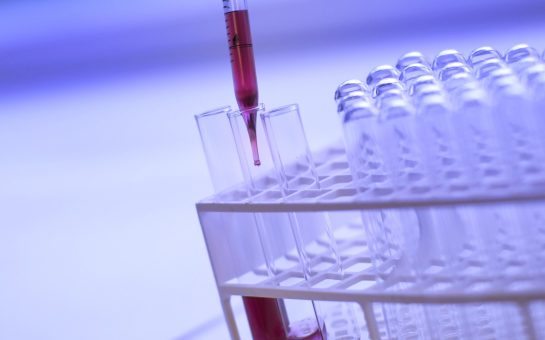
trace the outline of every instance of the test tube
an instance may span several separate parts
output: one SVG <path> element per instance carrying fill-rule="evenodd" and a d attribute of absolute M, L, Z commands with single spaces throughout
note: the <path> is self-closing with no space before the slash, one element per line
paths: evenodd
<path fill-rule="evenodd" d="M 423 75 L 416 78 L 413 82 L 409 90 L 409 95 L 414 95 L 419 92 L 420 89 L 428 85 L 438 85 L 437 81 L 434 76 L 427 74 L 428 75 Z"/>
<path fill-rule="evenodd" d="M 385 168 L 384 159 L 385 159 L 384 150 L 380 144 L 379 133 L 380 124 L 377 111 L 371 103 L 362 102 L 347 108 L 342 117 L 343 133 L 350 167 L 356 188 L 364 199 L 379 199 L 387 197 L 395 197 L 396 189 L 394 183 L 394 175 Z M 418 233 L 408 227 L 409 221 L 405 219 L 406 225 L 402 228 L 400 215 L 395 211 L 371 211 L 361 211 L 361 217 L 372 259 L 373 264 L 379 275 L 387 274 L 391 271 L 395 262 L 399 261 L 411 243 L 416 243 L 411 238 L 417 238 Z"/>
<path fill-rule="evenodd" d="M 229 121 L 227 117 L 233 111 L 228 106 L 203 113 L 195 116 L 207 162 L 211 180 L 216 193 L 231 189 L 244 182 L 238 159 L 236 145 L 229 127 Z M 251 331 L 254 338 L 259 339 L 286 339 L 285 324 L 285 309 L 282 301 L 276 299 L 244 296 L 242 298 Z M 250 194 L 246 186 L 242 186 L 239 191 L 243 197 L 248 197 Z M 263 239 L 263 235 L 257 223 L 257 219 L 254 219 L 260 238 Z M 232 334 L 233 338 L 237 336 Z"/>
<path fill-rule="evenodd" d="M 315 189 L 319 189 L 319 182 L 310 150 L 308 146 L 297 104 L 292 104 L 261 113 L 261 117 L 276 171 L 279 176 L 281 187 L 287 190 L 299 190 L 308 188 Z M 364 96 L 362 92 L 360 96 Z"/>
<path fill-rule="evenodd" d="M 421 64 L 429 66 L 430 64 L 424 55 L 420 52 L 416 51 L 412 51 L 412 52 L 405 53 L 405 54 L 398 58 L 398 60 L 396 64 L 396 68 L 401 72 L 408 66 L 414 64 Z"/>
<path fill-rule="evenodd" d="M 394 67 L 390 65 L 380 65 L 371 70 L 366 78 L 366 82 L 369 87 L 374 88 L 377 83 L 383 79 L 389 78 L 398 79 L 399 77 L 399 71 Z"/>
<path fill-rule="evenodd" d="M 488 46 L 484 46 L 476 49 L 471 52 L 468 58 L 468 61 L 471 66 L 475 67 L 481 63 L 489 59 L 501 59 L 503 58 L 499 52 L 493 48 Z"/>
<path fill-rule="evenodd" d="M 517 44 L 506 51 L 504 58 L 507 64 L 511 64 L 516 63 L 528 57 L 533 57 L 539 60 L 539 53 L 536 49 L 532 47 L 527 44 Z"/>
<path fill-rule="evenodd" d="M 438 78 L 442 81 L 446 81 L 455 75 L 460 73 L 464 73 L 468 74 L 472 72 L 471 71 L 469 67 L 464 63 L 458 62 L 454 62 L 447 64 L 440 70 L 438 74 Z"/>
<path fill-rule="evenodd" d="M 230 188 L 239 183 L 243 183 L 243 178 L 238 165 L 237 158 L 236 147 L 230 131 L 225 127 L 228 127 L 228 121 L 227 114 L 233 110 L 229 105 L 209 111 L 195 115 L 196 121 L 200 136 L 203 149 L 207 163 L 210 177 L 215 192 L 220 193 Z"/>
<path fill-rule="evenodd" d="M 438 72 L 442 69 L 448 64 L 455 62 L 460 62 L 458 63 L 466 64 L 465 58 L 461 53 L 456 50 L 452 49 L 448 49 L 446 50 L 440 51 L 434 59 L 432 67 L 434 71 Z"/>
<path fill-rule="evenodd" d="M 262 113 L 261 116 L 276 171 L 279 177 L 279 182 L 285 193 L 286 201 L 291 200 L 288 196 L 290 191 L 311 190 L 320 190 L 320 183 L 306 138 L 299 112 L 298 104 L 292 104 Z M 342 274 L 341 264 L 335 240 L 330 225 L 329 216 L 325 213 L 320 214 L 312 213 L 290 213 L 293 229 L 305 270 L 305 276 L 310 279 L 324 271 Z M 321 260 L 317 262 L 314 255 L 320 252 Z M 319 239 L 322 242 L 316 243 Z"/>
<path fill-rule="evenodd" d="M 402 83 L 396 78 L 384 78 L 377 82 L 373 89 L 373 98 L 376 98 L 382 95 L 383 93 L 388 92 L 394 90 L 404 90 L 404 87 Z"/>
<path fill-rule="evenodd" d="M 428 176 L 429 172 L 422 161 L 422 151 L 418 144 L 418 139 L 416 129 L 415 114 L 414 107 L 406 101 L 402 100 L 394 100 L 382 107 L 379 113 L 379 142 L 383 150 L 385 168 L 387 172 L 391 173 L 393 177 L 393 181 L 397 191 L 412 194 L 421 193 L 419 194 L 430 193 L 434 186 Z"/>
<path fill-rule="evenodd" d="M 342 124 L 345 143 L 354 182 L 359 191 L 364 194 L 377 197 L 390 195 L 394 193 L 393 177 L 384 170 L 382 150 L 379 148 L 378 129 L 378 113 L 374 106 L 368 102 L 360 102 L 346 109 L 343 113 Z"/>
<path fill-rule="evenodd" d="M 349 107 L 355 103 L 357 103 L 361 101 L 368 101 L 371 99 L 364 92 L 360 91 L 354 91 L 341 98 L 338 103 L 337 109 L 338 113 L 345 110 L 345 108 Z"/>
<path fill-rule="evenodd" d="M 317 178 L 314 171 L 314 165 L 310 156 L 296 105 L 292 105 L 266 112 L 262 105 L 256 109 L 264 124 L 256 124 L 258 135 L 257 141 L 263 151 L 268 149 L 272 152 L 262 152 L 262 163 L 259 168 L 252 165 L 247 138 L 243 138 L 245 133 L 244 112 L 239 110 L 228 113 L 240 160 L 243 174 L 250 191 L 255 195 L 251 200 L 260 201 L 260 194 L 279 192 L 278 198 L 284 199 L 291 193 L 302 186 L 317 185 Z M 316 274 L 317 263 L 307 249 L 311 242 L 315 240 L 316 230 L 310 230 L 316 220 L 315 213 L 305 217 L 299 213 L 288 213 L 280 219 L 275 220 L 263 218 L 264 214 L 259 214 L 258 223 L 264 243 L 269 245 L 264 247 L 269 263 L 275 266 L 277 254 L 269 247 L 280 238 L 286 238 L 285 233 L 290 232 L 298 254 L 304 277 L 307 279 Z M 306 301 L 286 301 L 285 325 L 286 339 L 304 339 L 308 340 L 321 339 L 322 335 L 321 321 L 317 314 L 313 303 Z M 323 250 L 331 256 L 332 260 L 328 262 L 332 267 L 340 268 L 340 263 L 336 253 L 336 247 L 330 233 L 328 234 L 329 225 L 320 220 L 318 226 L 324 227 L 326 234 L 322 235 L 330 248 Z M 296 138 L 298 144 L 285 144 L 291 138 Z M 306 165 L 306 171 L 301 171 L 302 164 Z M 276 138 L 281 132 L 283 138 Z M 280 124 L 284 129 L 275 127 Z"/>
<path fill-rule="evenodd" d="M 339 85 L 335 93 L 335 101 L 338 105 L 341 99 L 353 92 L 359 92 L 368 93 L 369 91 L 368 87 L 364 83 L 359 80 L 355 79 L 351 79 L 344 82 Z"/>
<path fill-rule="evenodd" d="M 477 79 L 481 80 L 487 78 L 491 72 L 492 72 L 498 69 L 505 68 L 506 66 L 502 59 L 494 59 L 492 58 L 487 60 L 483 61 L 474 67 L 474 73 Z"/>
<path fill-rule="evenodd" d="M 411 64 L 406 66 L 401 73 L 399 79 L 409 88 L 415 80 L 424 75 L 433 75 L 433 71 L 428 66 L 424 64 L 417 63 L 415 64 Z"/>
<path fill-rule="evenodd" d="M 450 78 L 443 81 L 443 86 L 447 93 L 453 93 L 467 84 L 470 83 L 478 85 L 478 84 L 475 80 L 472 74 L 462 73 L 453 74 Z"/>

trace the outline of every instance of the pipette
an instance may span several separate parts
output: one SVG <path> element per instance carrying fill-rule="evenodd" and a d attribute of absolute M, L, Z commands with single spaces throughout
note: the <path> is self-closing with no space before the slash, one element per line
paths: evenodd
<path fill-rule="evenodd" d="M 253 50 L 246 0 L 223 0 L 223 5 L 225 16 L 231 63 L 236 100 L 240 110 L 244 112 L 244 117 L 251 143 L 254 165 L 260 166 L 259 154 L 257 145 L 256 124 L 257 109 L 258 101 L 258 89 Z"/>

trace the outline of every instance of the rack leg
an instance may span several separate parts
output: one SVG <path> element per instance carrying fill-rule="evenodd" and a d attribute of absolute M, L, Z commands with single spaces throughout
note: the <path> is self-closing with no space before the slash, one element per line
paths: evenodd
<path fill-rule="evenodd" d="M 233 340 L 240 340 L 240 337 L 231 305 L 229 297 L 225 298 L 222 297 L 221 301 L 222 307 L 227 324 L 231 338 Z"/>
<path fill-rule="evenodd" d="M 365 302 L 367 303 L 362 303 L 360 304 L 362 308 L 367 326 L 368 331 L 369 333 L 370 339 L 375 340 L 380 340 L 380 333 L 377 324 L 373 308 L 373 303 L 369 302 Z"/>
<path fill-rule="evenodd" d="M 536 331 L 534 325 L 531 313 L 530 306 L 528 302 L 522 302 L 524 303 L 519 303 L 519 308 L 520 308 L 523 319 L 524 326 L 526 330 L 527 338 L 527 339 L 532 340 L 537 340 L 538 338 L 536 335 Z"/>

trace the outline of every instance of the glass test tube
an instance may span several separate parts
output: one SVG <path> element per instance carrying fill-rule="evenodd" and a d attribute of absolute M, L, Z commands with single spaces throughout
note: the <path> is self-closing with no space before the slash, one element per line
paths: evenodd
<path fill-rule="evenodd" d="M 231 108 L 227 106 L 200 114 L 195 116 L 207 162 L 211 180 L 217 194 L 244 182 L 240 169 L 235 142 L 230 129 L 227 114 L 231 112 Z M 259 339 L 286 339 L 285 328 L 285 311 L 283 301 L 275 299 L 252 297 L 242 297 L 250 329 L 254 338 Z M 245 186 L 237 192 L 244 197 L 250 195 Z M 231 198 L 220 196 L 220 200 Z M 228 310 L 225 315 L 229 315 Z"/>
<path fill-rule="evenodd" d="M 320 189 L 319 181 L 308 145 L 297 105 L 293 104 L 266 112 L 261 115 L 273 160 L 282 190 L 287 194 L 291 191 L 310 189 Z M 305 274 L 309 279 L 321 272 L 325 271 L 341 273 L 341 267 L 336 244 L 331 229 L 328 214 L 304 213 L 298 213 L 291 216 L 293 225 L 295 225 L 296 241 L 300 242 L 299 249 L 304 260 Z"/>
<path fill-rule="evenodd" d="M 195 117 L 199 132 L 203 149 L 206 159 L 209 173 L 215 193 L 220 193 L 238 183 L 242 183 L 243 179 L 237 164 L 237 156 L 235 144 L 227 125 L 228 124 L 227 113 L 231 111 L 230 105 L 195 115 Z"/>
<path fill-rule="evenodd" d="M 239 109 L 244 110 L 247 135 L 251 142 L 249 146 L 252 151 L 252 158 L 257 166 L 260 162 L 256 138 L 256 126 L 257 112 L 249 109 L 258 106 L 258 88 L 252 41 L 247 4 L 245 0 L 223 0 L 223 4 L 230 56 L 231 65 L 235 95 Z"/>
<path fill-rule="evenodd" d="M 294 104 L 285 106 L 266 112 L 261 115 L 272 156 L 279 178 L 280 185 L 287 195 L 290 191 L 311 190 L 320 190 L 319 180 L 306 138 L 298 106 Z M 303 263 L 305 276 L 310 281 L 319 274 L 324 272 L 342 275 L 342 268 L 335 239 L 332 230 L 328 213 L 299 213 L 290 215 L 294 234 Z M 323 316 L 329 305 L 322 303 L 314 303 L 319 316 Z M 345 307 L 351 310 L 351 305 Z M 323 325 L 323 320 L 320 320 L 320 325 Z"/>
<path fill-rule="evenodd" d="M 249 141 L 245 136 L 244 110 L 229 112 L 229 119 L 239 155 L 240 162 L 246 185 L 253 196 L 251 200 L 257 201 L 272 197 L 276 199 L 284 198 L 290 193 L 282 183 L 284 179 L 289 182 L 294 176 L 299 167 L 290 167 L 288 163 L 283 169 L 278 169 L 273 159 L 283 156 L 278 153 L 261 152 L 262 161 L 260 166 L 254 166 L 248 146 Z M 285 250 L 287 242 L 294 240 L 300 263 L 304 269 L 308 268 L 308 264 L 302 255 L 306 254 L 304 248 L 305 243 L 301 240 L 301 219 L 293 213 L 284 214 L 272 213 L 262 213 L 256 214 L 258 224 L 263 240 L 263 247 L 266 253 L 267 263 L 274 275 L 285 270 L 286 263 L 284 254 L 279 253 L 278 249 Z M 313 303 L 306 301 L 291 301 L 285 301 L 285 321 L 284 328 L 287 339 L 304 339 L 313 340 L 322 338 L 322 332 Z M 263 125 L 258 122 L 256 126 L 258 147 L 263 150 L 267 149 L 267 139 L 263 129 Z M 266 113 L 262 105 L 257 108 L 257 114 L 262 116 Z M 289 137 L 289 133 L 282 137 Z M 306 147 L 306 142 L 302 145 Z"/>

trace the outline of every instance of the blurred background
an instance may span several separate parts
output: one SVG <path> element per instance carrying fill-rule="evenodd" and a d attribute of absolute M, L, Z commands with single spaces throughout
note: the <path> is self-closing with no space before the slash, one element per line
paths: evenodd
<path fill-rule="evenodd" d="M 219 0 L 72 0 L 0 0 L 0 339 L 224 339 L 228 338 L 194 205 L 200 199 L 212 193 L 193 115 L 222 105 L 235 105 L 222 8 Z M 490 45 L 502 51 L 522 41 L 542 50 L 545 46 L 545 3 L 540 0 L 410 0 L 348 0 L 336 1 L 286 0 L 248 0 L 251 20 L 261 100 L 269 107 L 298 102 L 311 146 L 316 150 L 341 137 L 332 97 L 337 84 L 349 78 L 363 78 L 373 66 L 393 62 L 404 52 L 417 49 L 432 57 L 442 49 L 455 48 L 466 54 L 479 46 Z"/>

